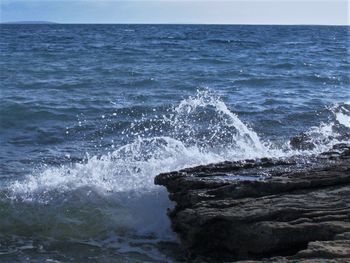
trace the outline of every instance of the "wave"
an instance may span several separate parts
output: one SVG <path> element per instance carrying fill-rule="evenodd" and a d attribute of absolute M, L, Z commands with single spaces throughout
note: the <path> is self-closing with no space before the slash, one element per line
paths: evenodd
<path fill-rule="evenodd" d="M 306 131 L 307 140 L 315 146 L 307 149 L 294 149 L 289 141 L 279 147 L 268 141 L 263 139 L 234 113 L 227 106 L 218 95 L 208 90 L 198 91 L 195 96 L 184 99 L 176 106 L 168 109 L 166 114 L 150 119 L 145 117 L 135 121 L 128 127 L 122 131 L 123 135 L 133 139 L 131 143 L 118 147 L 113 145 L 112 150 L 102 155 L 87 156 L 83 161 L 57 166 L 44 165 L 24 178 L 6 182 L 0 193 L 1 206 L 6 208 L 0 227 L 2 235 L 35 236 L 57 239 L 73 239 L 82 242 L 94 241 L 103 244 L 112 237 L 114 249 L 126 252 L 125 244 L 146 239 L 148 243 L 160 240 L 177 240 L 170 229 L 170 224 L 165 211 L 173 205 L 168 199 L 164 188 L 154 185 L 154 178 L 157 174 L 187 167 L 229 160 L 236 160 L 266 157 L 284 157 L 294 155 L 308 156 L 327 150 L 336 143 L 350 139 L 342 137 L 342 133 L 348 134 L 350 126 L 350 103 L 337 104 L 330 108 L 333 118 L 329 123 L 323 123 Z M 119 242 L 122 238 L 125 242 L 123 246 Z"/>
<path fill-rule="evenodd" d="M 34 121 L 51 119 L 64 120 L 66 121 L 67 119 L 66 115 L 53 111 L 48 107 L 39 107 L 33 103 L 13 103 L 4 101 L 0 108 L 0 114 L 2 122 L 1 128 L 13 127 L 18 125 L 22 125 L 22 123 L 28 120 Z"/>
<path fill-rule="evenodd" d="M 350 102 L 346 102 L 345 104 L 344 102 L 344 106 L 338 106 L 338 110 L 337 107 L 333 108 L 333 110 L 335 113 L 336 120 L 342 125 L 348 128 L 350 128 L 350 108 L 345 106 L 349 106 L 350 104 Z"/>
<path fill-rule="evenodd" d="M 152 178 L 159 173 L 179 169 L 190 166 L 229 159 L 254 158 L 268 155 L 268 149 L 261 141 L 258 135 L 244 124 L 235 114 L 230 111 L 221 99 L 208 91 L 198 92 L 197 96 L 182 100 L 178 106 L 172 109 L 168 115 L 164 115 L 145 126 L 145 120 L 135 121 L 121 133 L 137 138 L 132 142 L 102 156 L 87 156 L 84 162 L 71 164 L 58 167 L 48 167 L 27 177 L 24 181 L 17 181 L 8 188 L 15 194 L 21 193 L 30 195 L 39 194 L 52 190 L 66 191 L 86 186 L 95 187 L 106 192 L 117 192 L 137 190 L 141 191 L 155 188 Z M 210 115 L 209 123 L 204 126 L 200 119 Z M 165 135 L 161 133 L 166 130 L 170 132 Z M 158 133 L 160 136 L 150 136 Z M 159 129 L 162 125 L 167 128 Z"/>
<path fill-rule="evenodd" d="M 233 45 L 248 46 L 259 46 L 261 45 L 259 42 L 246 40 L 234 39 L 209 39 L 205 42 L 207 42 L 211 44 L 229 44 Z"/>
<path fill-rule="evenodd" d="M 198 91 L 196 96 L 182 100 L 179 105 L 168 110 L 168 114 L 149 120 L 145 118 L 132 122 L 130 126 L 123 130 L 122 134 L 135 138 L 133 142 L 120 147 L 101 156 L 87 156 L 82 162 L 56 167 L 45 167 L 28 176 L 22 181 L 16 181 L 7 187 L 15 195 L 27 195 L 32 197 L 37 194 L 42 197 L 51 190 L 57 190 L 63 192 L 87 186 L 95 188 L 106 193 L 132 191 L 145 192 L 157 188 L 153 183 L 153 177 L 159 173 L 180 169 L 190 166 L 204 164 L 226 160 L 235 160 L 264 157 L 280 157 L 299 153 L 285 148 L 277 149 L 271 142 L 262 140 L 255 131 L 242 122 L 237 115 L 230 111 L 225 103 L 215 94 L 208 90 Z M 318 127 L 312 127 L 307 133 L 316 141 L 322 137 L 333 138 L 340 138 L 336 128 L 339 124 L 345 129 L 350 127 L 349 103 L 342 103 L 329 108 L 335 118 L 333 122 L 323 123 Z M 319 143 L 322 150 L 331 144 L 331 140 L 327 143 Z M 146 120 L 150 123 L 145 125 Z"/>

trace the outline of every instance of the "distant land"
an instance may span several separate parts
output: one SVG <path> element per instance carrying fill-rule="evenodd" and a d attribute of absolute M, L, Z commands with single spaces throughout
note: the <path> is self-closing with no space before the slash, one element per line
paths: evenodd
<path fill-rule="evenodd" d="M 16 21 L 12 22 L 2 22 L 2 24 L 57 24 L 56 22 L 44 21 Z"/>

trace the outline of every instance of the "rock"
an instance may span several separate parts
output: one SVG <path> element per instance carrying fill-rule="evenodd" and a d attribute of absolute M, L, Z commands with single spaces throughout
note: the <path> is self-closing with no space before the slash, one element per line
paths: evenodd
<path fill-rule="evenodd" d="M 170 198 L 176 202 L 176 207 L 169 213 L 174 231 L 178 234 L 190 260 L 197 262 L 216 262 L 246 260 L 258 260 L 264 262 L 313 262 L 328 260 L 339 260 L 333 262 L 342 262 L 350 259 L 349 251 L 350 213 L 350 145 L 342 144 L 336 146 L 330 151 L 307 161 L 293 158 L 287 160 L 271 159 L 248 160 L 239 162 L 226 162 L 196 167 L 159 175 L 155 179 L 155 183 L 167 187 Z"/>
<path fill-rule="evenodd" d="M 313 142 L 312 137 L 309 135 L 305 133 L 300 133 L 300 134 L 292 138 L 291 139 L 289 143 L 292 148 L 292 149 L 301 150 L 310 150 L 315 148 L 316 146 Z"/>

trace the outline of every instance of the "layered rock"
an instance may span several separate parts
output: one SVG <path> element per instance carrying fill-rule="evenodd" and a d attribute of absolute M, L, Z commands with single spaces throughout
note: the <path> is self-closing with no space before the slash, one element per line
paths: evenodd
<path fill-rule="evenodd" d="M 226 162 L 196 167 L 158 175 L 154 183 L 166 186 L 169 192 L 170 199 L 176 202 L 176 207 L 169 213 L 174 231 L 178 234 L 190 260 L 201 262 L 248 260 L 263 260 L 267 262 L 298 262 L 310 260 L 334 260 L 341 262 L 350 260 L 350 145 L 341 144 L 336 146 L 330 151 L 307 161 L 295 158 L 285 160 L 273 159 L 248 160 L 240 162 Z"/>

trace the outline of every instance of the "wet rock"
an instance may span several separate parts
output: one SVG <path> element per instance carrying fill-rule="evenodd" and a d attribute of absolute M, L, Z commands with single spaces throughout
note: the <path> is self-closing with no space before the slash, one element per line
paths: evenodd
<path fill-rule="evenodd" d="M 304 163 L 294 159 L 285 160 L 273 159 L 248 160 L 240 162 L 226 162 L 201 166 L 156 176 L 155 183 L 166 186 L 170 197 L 178 205 L 169 213 L 174 231 L 178 234 L 188 255 L 188 259 L 197 262 L 216 262 L 246 260 L 257 260 L 265 262 L 303 262 L 309 260 L 326 260 L 349 260 L 350 206 L 350 145 L 343 144 L 335 146 L 332 150 Z"/>
<path fill-rule="evenodd" d="M 302 133 L 292 138 L 291 139 L 289 143 L 292 148 L 292 149 L 299 150 L 311 150 L 315 148 L 316 146 L 313 142 L 311 136 L 306 134 L 307 133 Z"/>

